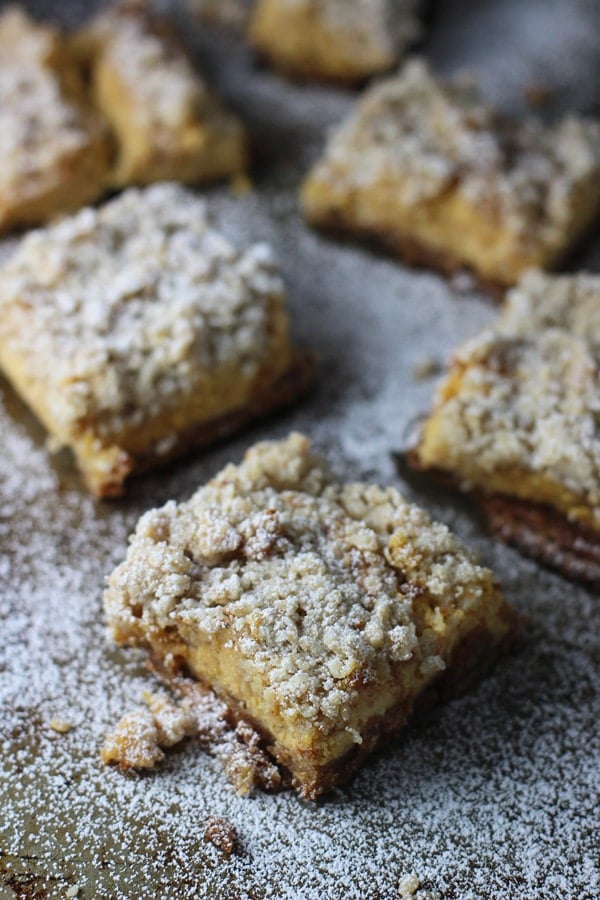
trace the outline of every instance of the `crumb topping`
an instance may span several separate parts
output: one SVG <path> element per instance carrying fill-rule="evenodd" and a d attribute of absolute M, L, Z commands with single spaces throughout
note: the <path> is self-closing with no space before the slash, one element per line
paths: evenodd
<path fill-rule="evenodd" d="M 600 123 L 570 117 L 549 128 L 532 118 L 519 123 L 508 120 L 484 102 L 474 84 L 463 78 L 444 83 L 437 80 L 421 60 L 412 60 L 397 75 L 371 88 L 360 102 L 356 113 L 334 134 L 322 162 L 318 164 L 313 177 L 347 185 L 349 189 L 365 189 L 392 177 L 401 203 L 410 206 L 434 200 L 450 189 L 457 190 L 494 220 L 501 221 L 523 240 L 555 241 L 572 219 L 574 204 L 587 184 L 600 181 Z"/>
<path fill-rule="evenodd" d="M 459 393 L 444 399 L 443 390 L 434 413 L 444 460 L 444 466 L 461 474 L 467 482 L 485 484 L 493 472 L 516 468 L 548 477 L 583 499 L 599 525 L 600 519 L 600 277 L 586 274 L 555 277 L 531 270 L 509 295 L 506 307 L 496 324 L 465 344 L 455 355 L 454 370 L 461 372 Z"/>
<path fill-rule="evenodd" d="M 126 92 L 137 100 L 131 111 L 139 127 L 152 130 L 155 139 L 160 140 L 162 130 L 169 133 L 199 116 L 210 101 L 210 95 L 206 85 L 172 35 L 152 21 L 151 17 L 140 10 L 125 9 L 114 9 L 98 17 L 91 29 L 99 40 L 103 62 L 117 74 Z"/>
<path fill-rule="evenodd" d="M 361 484 L 338 484 L 304 437 L 295 433 L 285 441 L 256 444 L 238 466 L 230 465 L 184 504 L 169 503 L 144 515 L 138 524 L 125 561 L 112 575 L 104 598 L 107 617 L 117 639 L 143 643 L 145 635 L 189 626 L 208 639 L 219 631 L 252 672 L 259 673 L 265 685 L 264 696 L 290 720 L 306 719 L 325 730 L 347 719 L 358 679 L 365 683 L 389 678 L 392 665 L 417 656 L 428 673 L 445 666 L 426 639 L 415 612 L 414 599 L 427 594 L 437 627 L 443 630 L 444 611 L 472 608 L 491 587 L 491 573 L 477 565 L 444 525 L 433 523 L 424 512 L 406 502 L 395 490 Z"/>
<path fill-rule="evenodd" d="M 235 373 L 236 386 L 250 385 L 268 362 L 277 375 L 288 365 L 287 322 L 283 309 L 283 286 L 268 247 L 260 243 L 239 251 L 210 226 L 205 202 L 179 186 L 164 183 L 144 190 L 131 190 L 99 209 L 87 208 L 53 226 L 29 234 L 0 273 L 0 352 L 23 360 L 30 380 L 45 386 L 49 415 L 62 439 L 81 432 L 91 420 L 96 434 L 106 437 L 127 425 L 132 427 L 181 402 L 182 397 L 215 393 L 211 382 L 221 372 Z"/>
<path fill-rule="evenodd" d="M 66 99 L 55 67 L 60 39 L 54 30 L 34 23 L 17 8 L 9 8 L 0 18 L 0 160 L 0 196 L 17 196 L 30 187 L 32 181 L 63 163 L 65 158 L 85 147 L 89 141 L 88 129 L 78 108 Z"/>
<path fill-rule="evenodd" d="M 317 17 L 347 40 L 356 41 L 363 53 L 370 50 L 381 53 L 396 54 L 419 36 L 421 30 L 417 12 L 422 4 L 422 0 L 281 0 L 287 6 L 305 9 L 307 13 Z"/>

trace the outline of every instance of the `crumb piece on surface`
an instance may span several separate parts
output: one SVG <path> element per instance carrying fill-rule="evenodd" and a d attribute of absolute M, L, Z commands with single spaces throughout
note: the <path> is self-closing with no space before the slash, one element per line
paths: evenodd
<path fill-rule="evenodd" d="M 410 900 L 415 894 L 419 886 L 419 879 L 416 875 L 411 873 L 403 876 L 400 880 L 398 887 L 401 900 Z"/>
<path fill-rule="evenodd" d="M 235 731 L 235 737 L 222 745 L 218 754 L 224 766 L 225 772 L 239 796 L 247 796 L 257 787 L 265 791 L 272 792 L 283 786 L 280 771 L 268 755 L 260 746 L 260 736 L 247 722 L 239 722 Z"/>
<path fill-rule="evenodd" d="M 129 769 L 152 768 L 163 759 L 164 755 L 159 746 L 159 737 L 155 719 L 148 709 L 140 709 L 123 716 L 112 733 L 108 735 L 101 751 L 101 758 L 105 764 L 116 763 L 123 772 Z"/>
<path fill-rule="evenodd" d="M 73 726 L 69 721 L 56 717 L 51 719 L 49 724 L 50 728 L 55 732 L 59 734 L 65 734 L 72 730 Z"/>
<path fill-rule="evenodd" d="M 237 839 L 236 831 L 231 823 L 227 820 L 221 817 L 211 817 L 207 822 L 204 833 L 205 840 L 211 843 L 227 857 L 231 856 L 236 847 Z"/>
<path fill-rule="evenodd" d="M 279 769 L 260 745 L 261 737 L 248 723 L 242 721 L 235 726 L 226 705 L 210 690 L 187 678 L 177 678 L 170 683 L 179 696 L 178 702 L 173 700 L 166 694 L 145 692 L 143 697 L 146 707 L 124 715 L 112 733 L 108 735 L 101 751 L 101 758 L 105 764 L 117 764 L 121 770 L 155 768 L 164 758 L 164 749 L 170 748 L 188 737 L 195 737 L 203 750 L 219 759 L 238 796 L 247 796 L 256 788 L 272 792 L 283 786 Z"/>
<path fill-rule="evenodd" d="M 69 900 L 78 896 L 82 887 L 78 883 L 66 889 L 65 893 L 65 897 Z"/>

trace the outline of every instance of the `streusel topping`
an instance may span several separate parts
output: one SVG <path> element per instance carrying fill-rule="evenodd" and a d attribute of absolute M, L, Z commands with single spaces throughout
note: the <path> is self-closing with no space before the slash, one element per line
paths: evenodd
<path fill-rule="evenodd" d="M 56 168 L 66 157 L 86 146 L 89 141 L 89 134 L 79 110 L 64 97 L 58 74 L 52 67 L 58 50 L 59 37 L 52 29 L 35 24 L 16 8 L 11 8 L 0 16 L 0 160 L 0 195 L 7 196 L 18 195 L 28 188 L 31 179 Z"/>
<path fill-rule="evenodd" d="M 417 12 L 423 0 L 283 0 L 289 6 L 302 7 L 341 33 L 345 38 L 360 41 L 363 48 L 370 48 L 375 51 L 393 54 L 398 52 L 409 43 L 417 38 L 420 32 L 420 24 L 417 16 Z"/>
<path fill-rule="evenodd" d="M 141 517 L 125 561 L 112 575 L 104 598 L 107 616 L 117 639 L 144 642 L 144 636 L 170 628 L 189 627 L 206 636 L 226 631 L 229 645 L 265 683 L 265 698 L 290 719 L 309 719 L 326 731 L 349 716 L 357 677 L 366 682 L 388 677 L 392 664 L 416 658 L 428 673 L 445 666 L 430 648 L 414 611 L 414 598 L 428 593 L 433 609 L 470 609 L 491 586 L 491 572 L 478 566 L 444 525 L 432 523 L 425 513 L 406 502 L 396 491 L 358 483 L 344 485 L 335 481 L 306 438 L 294 433 L 286 441 L 257 444 L 239 466 L 229 465 L 185 504 L 170 503 Z"/>
<path fill-rule="evenodd" d="M 470 473 L 472 481 L 485 483 L 490 473 L 512 467 L 539 473 L 582 497 L 600 524 L 600 276 L 585 275 L 553 277 L 531 270 L 509 296 L 506 309 L 495 325 L 464 345 L 454 359 L 462 373 L 459 394 L 441 402 L 435 414 L 440 438 L 444 445 L 445 464 L 463 474 Z"/>
<path fill-rule="evenodd" d="M 134 425 L 191 395 L 219 371 L 235 371 L 236 378 L 251 381 L 273 354 L 285 365 L 286 341 L 282 282 L 267 246 L 261 243 L 239 251 L 210 226 L 205 202 L 186 189 L 168 183 L 141 190 L 129 190 L 100 209 L 87 208 L 49 228 L 30 233 L 0 272 L 0 354 L 21 359 L 32 381 L 45 385 L 50 417 L 65 438 L 93 420 L 96 433 L 109 434 L 127 424 Z"/>
<path fill-rule="evenodd" d="M 324 158 L 315 171 L 315 177 L 349 184 L 348 188 L 365 189 L 387 177 L 401 178 L 399 198 L 407 205 L 433 200 L 454 187 L 525 240 L 532 236 L 550 241 L 560 234 L 571 219 L 578 192 L 589 183 L 600 181 L 600 124 L 571 117 L 549 128 L 532 119 L 519 123 L 508 121 L 483 101 L 474 85 L 462 78 L 444 84 L 435 79 L 421 60 L 413 60 L 397 75 L 368 90 L 356 113 L 335 133 Z"/>
<path fill-rule="evenodd" d="M 146 129 L 157 129 L 154 134 L 156 140 L 160 140 L 161 130 L 170 131 L 182 127 L 191 119 L 195 119 L 211 101 L 207 87 L 173 37 L 155 26 L 147 14 L 126 8 L 111 11 L 99 17 L 93 27 L 100 40 L 102 56 L 107 66 L 116 72 L 129 94 L 137 98 L 134 113 L 137 123 Z"/>

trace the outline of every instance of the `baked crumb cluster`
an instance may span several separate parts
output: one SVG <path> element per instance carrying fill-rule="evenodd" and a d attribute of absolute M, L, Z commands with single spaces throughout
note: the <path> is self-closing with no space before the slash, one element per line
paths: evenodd
<path fill-rule="evenodd" d="M 422 4 L 422 0 L 281 0 L 281 6 L 302 9 L 321 20 L 328 27 L 336 30 L 342 39 L 353 39 L 360 43 L 360 51 L 365 52 L 379 52 L 394 55 L 419 36 L 421 28 L 419 20 L 416 14 Z"/>
<path fill-rule="evenodd" d="M 579 191 L 593 177 L 600 182 L 600 124 L 571 117 L 550 128 L 531 118 L 519 123 L 508 121 L 483 101 L 474 84 L 465 78 L 443 83 L 432 76 L 424 62 L 414 59 L 395 77 L 382 82 L 366 94 L 354 116 L 341 127 L 330 144 L 319 172 L 323 178 L 347 178 L 363 189 L 394 172 L 402 172 L 402 200 L 410 205 L 432 200 L 458 184 L 466 197 L 516 230 L 525 242 L 534 233 L 538 240 L 540 227 L 548 241 L 561 234 L 571 219 L 573 203 Z"/>
<path fill-rule="evenodd" d="M 107 735 L 101 753 L 104 764 L 117 764 L 122 771 L 154 768 L 162 762 L 166 750 L 188 738 L 193 738 L 202 749 L 218 758 L 238 794 L 245 797 L 258 787 L 270 791 L 278 790 L 282 785 L 281 772 L 260 746 L 259 736 L 247 723 L 241 722 L 235 727 L 226 705 L 210 690 L 188 679 L 178 678 L 174 684 L 176 699 L 163 692 L 159 693 L 144 692 L 144 706 L 125 714 L 111 733 Z"/>
<path fill-rule="evenodd" d="M 494 489 L 496 476 L 517 471 L 537 477 L 528 489 L 531 499 L 548 500 L 566 511 L 571 519 L 584 519 L 600 529 L 600 309 L 600 277 L 593 275 L 551 277 L 532 270 L 509 295 L 507 304 L 496 324 L 465 344 L 455 355 L 448 380 L 442 385 L 418 452 L 421 462 L 454 471 L 467 487 L 477 485 Z M 518 494 L 525 490 L 525 482 L 518 479 L 507 480 L 508 491 Z M 546 481 L 560 485 L 564 496 L 543 494 Z"/>
<path fill-rule="evenodd" d="M 311 453 L 308 439 L 294 434 L 285 441 L 255 445 L 239 466 L 230 465 L 185 503 L 170 503 L 141 517 L 125 561 L 110 577 L 104 606 L 116 640 L 143 644 L 154 635 L 186 627 L 208 639 L 219 633 L 264 684 L 264 699 L 289 721 L 308 720 L 325 733 L 345 722 L 359 686 L 385 680 L 395 662 L 418 659 L 422 673 L 430 675 L 446 666 L 435 650 L 435 634 L 445 630 L 445 612 L 456 605 L 465 612 L 477 605 L 491 585 L 490 573 L 476 564 L 444 525 L 432 523 L 425 513 L 404 501 L 397 492 L 359 483 L 344 485 L 335 482 L 322 460 Z M 427 592 L 433 605 L 426 623 L 416 611 L 414 599 Z"/>
<path fill-rule="evenodd" d="M 208 88 L 204 80 L 195 69 L 184 48 L 166 22 L 139 5 L 124 4 L 99 15 L 79 37 L 80 56 L 90 65 L 93 99 L 114 130 L 119 150 L 112 177 L 116 185 L 142 184 L 171 179 L 190 184 L 240 173 L 244 169 L 247 159 L 245 131 L 238 119 L 227 111 Z"/>
<path fill-rule="evenodd" d="M 55 64 L 58 52 L 58 38 L 53 30 L 40 27 L 32 28 L 22 12 L 14 8 L 0 18 L 0 155 L 3 163 L 0 169 L 0 193 L 12 190 L 17 178 L 34 177 L 40 171 L 56 165 L 65 154 L 84 147 L 89 139 L 78 109 L 65 99 L 57 72 L 52 71 L 51 66 Z"/>
<path fill-rule="evenodd" d="M 181 120 L 201 113 L 202 107 L 207 105 L 210 95 L 204 82 L 195 71 L 190 61 L 169 38 L 167 34 L 152 30 L 149 20 L 145 16 L 116 8 L 101 16 L 93 25 L 93 32 L 101 45 L 105 64 L 117 71 L 125 90 L 130 92 L 139 99 L 133 115 L 147 127 L 152 126 L 158 129 L 156 137 L 159 141 L 161 128 L 168 130 L 179 126 Z"/>
<path fill-rule="evenodd" d="M 0 15 L 0 188 L 0 227 L 5 217 L 8 223 L 19 220 L 17 204 L 32 202 L 37 196 L 60 188 L 62 182 L 78 175 L 73 169 L 81 156 L 99 136 L 98 126 L 79 104 L 77 77 L 65 51 L 58 33 L 52 28 L 35 24 L 17 7 L 11 7 Z M 88 169 L 87 196 L 98 193 L 96 165 Z M 69 207 L 67 196 L 59 201 L 49 198 L 49 212 L 56 206 Z"/>
<path fill-rule="evenodd" d="M 422 5 L 421 0 L 258 0 L 250 24 L 250 35 L 257 47 L 278 66 L 293 73 L 305 76 L 351 82 L 360 81 L 374 73 L 391 68 L 408 45 L 417 38 L 421 30 L 418 13 Z"/>
<path fill-rule="evenodd" d="M 446 82 L 436 79 L 421 60 L 413 60 L 397 75 L 368 90 L 354 114 L 335 132 L 322 158 L 309 175 L 302 192 L 304 210 L 311 222 L 374 236 L 405 256 L 446 270 L 469 264 L 483 278 L 512 285 L 528 267 L 553 267 L 589 226 L 600 207 L 600 122 L 569 117 L 549 127 L 532 118 L 518 122 L 507 119 L 483 101 L 476 86 L 463 77 Z"/>
<path fill-rule="evenodd" d="M 0 359 L 6 367 L 17 359 L 25 367 L 27 380 L 43 389 L 45 413 L 57 437 L 66 441 L 90 425 L 101 439 L 139 423 L 199 392 L 215 403 L 209 379 L 222 370 L 236 372 L 237 384 L 250 382 L 271 354 L 283 370 L 287 364 L 288 346 L 282 302 L 282 283 L 267 246 L 260 244 L 239 251 L 210 226 L 204 201 L 179 186 L 164 183 L 141 191 L 132 189 L 100 209 L 86 208 L 73 217 L 27 236 L 0 274 Z"/>

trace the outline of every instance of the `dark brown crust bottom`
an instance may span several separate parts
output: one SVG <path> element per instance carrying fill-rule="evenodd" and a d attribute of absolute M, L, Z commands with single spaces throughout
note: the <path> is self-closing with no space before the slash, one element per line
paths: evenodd
<path fill-rule="evenodd" d="M 454 650 L 446 670 L 419 695 L 392 707 L 383 715 L 375 716 L 367 722 L 361 733 L 362 743 L 356 744 L 350 752 L 324 766 L 311 765 L 310 760 L 299 760 L 280 748 L 271 734 L 255 719 L 249 715 L 243 704 L 230 696 L 219 693 L 215 695 L 228 706 L 234 727 L 240 723 L 247 723 L 260 737 L 260 746 L 283 770 L 282 787 L 292 786 L 303 799 L 314 800 L 326 793 L 349 782 L 366 759 L 377 751 L 392 748 L 397 744 L 409 720 L 439 703 L 461 695 L 488 674 L 497 658 L 509 649 L 521 628 L 522 620 L 513 610 L 506 608 L 506 632 L 501 636 L 493 635 L 482 625 L 468 634 Z M 178 662 L 170 670 L 156 655 L 151 655 L 151 669 L 171 686 L 181 680 Z"/>
<path fill-rule="evenodd" d="M 481 511 L 492 534 L 504 543 L 515 547 L 525 555 L 572 580 L 579 581 L 600 591 L 600 533 L 570 520 L 562 513 L 549 505 L 506 495 L 475 489 L 465 493 L 471 497 Z M 438 469 L 426 469 L 420 463 L 417 449 L 412 447 L 402 455 L 408 466 L 419 475 L 428 475 L 442 487 L 460 490 L 455 478 L 448 472 Z"/>
<path fill-rule="evenodd" d="M 138 475 L 162 466 L 194 450 L 219 442 L 253 422 L 271 415 L 300 399 L 311 388 L 315 378 L 315 360 L 311 354 L 297 351 L 289 370 L 276 382 L 244 408 L 212 421 L 193 425 L 179 433 L 176 444 L 166 453 L 158 454 L 154 448 L 135 456 L 127 456 L 122 468 L 115 471 L 113 479 L 107 479 L 99 488 L 93 485 L 93 492 L 100 498 L 118 497 L 123 494 L 125 480 L 131 475 Z"/>
<path fill-rule="evenodd" d="M 462 272 L 468 272 L 479 286 L 497 302 L 501 303 L 511 283 L 503 283 L 483 277 L 457 257 L 440 250 L 435 250 L 409 236 L 398 232 L 374 227 L 368 228 L 361 228 L 349 225 L 337 211 L 332 211 L 315 219 L 308 217 L 312 226 L 335 237 L 349 239 L 365 243 L 376 248 L 387 250 L 400 259 L 411 268 L 434 270 L 447 277 L 451 277 Z"/>
<path fill-rule="evenodd" d="M 524 554 L 535 559 L 573 580 L 581 581 L 600 591 L 600 535 L 591 529 L 568 520 L 566 516 L 550 506 L 499 495 L 486 495 L 478 492 L 476 499 L 484 514 L 493 534 L 505 543 L 515 546 Z"/>

